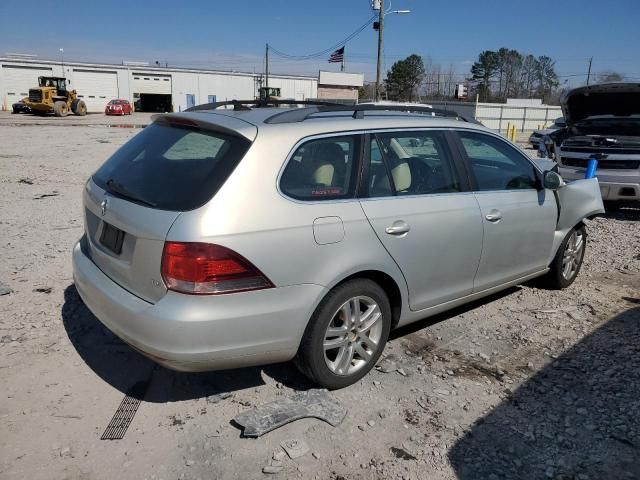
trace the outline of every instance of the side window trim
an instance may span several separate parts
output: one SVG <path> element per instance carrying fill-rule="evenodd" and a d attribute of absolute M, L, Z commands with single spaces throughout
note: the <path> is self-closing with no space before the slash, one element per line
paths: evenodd
<path fill-rule="evenodd" d="M 461 133 L 468 133 L 481 135 L 490 138 L 494 138 L 498 141 L 503 143 L 509 149 L 514 152 L 530 165 L 534 173 L 537 185 L 541 180 L 541 176 L 537 167 L 527 156 L 511 145 L 501 137 L 482 131 L 467 129 L 454 129 L 451 134 L 451 139 L 455 144 L 461 159 L 463 160 L 465 169 L 469 178 L 471 190 L 475 193 L 482 192 L 514 192 L 526 190 L 537 190 L 534 188 L 529 189 L 491 190 L 480 190 L 479 184 L 471 163 L 471 161 L 462 142 Z"/>
<path fill-rule="evenodd" d="M 456 133 L 453 130 L 449 129 L 444 131 L 447 144 L 453 160 L 453 167 L 461 186 L 461 193 L 468 193 L 473 191 L 474 187 L 474 179 L 470 171 L 468 163 L 463 155 L 461 151 L 461 143 Z"/>
<path fill-rule="evenodd" d="M 384 165 L 387 176 L 388 181 L 391 189 L 392 195 L 390 196 L 398 196 L 397 192 L 390 167 L 389 166 L 389 162 L 381 141 L 379 138 L 379 133 L 388 133 L 386 132 L 376 132 L 372 134 L 373 141 L 375 141 L 380 153 L 383 165 Z"/>

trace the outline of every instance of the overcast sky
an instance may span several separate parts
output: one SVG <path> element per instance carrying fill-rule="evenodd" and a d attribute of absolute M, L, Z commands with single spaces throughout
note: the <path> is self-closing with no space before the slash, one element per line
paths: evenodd
<path fill-rule="evenodd" d="M 172 65 L 262 72 L 264 65 L 265 42 L 286 54 L 305 55 L 324 50 L 346 38 L 373 15 L 369 0 L 270 0 L 182 0 L 95 1 L 91 0 L 0 0 L 0 55 L 10 52 L 35 54 L 42 58 L 61 60 L 59 49 L 63 47 L 65 59 L 114 63 L 125 61 L 165 61 Z M 392 0 L 391 9 L 412 9 L 410 15 L 388 15 L 385 30 L 385 65 L 388 69 L 394 61 L 414 53 L 427 57 L 447 70 L 451 64 L 460 75 L 467 75 L 471 64 L 482 50 L 506 47 L 537 55 L 547 55 L 556 60 L 556 72 L 573 86 L 584 82 L 589 58 L 593 57 L 593 71 L 614 70 L 640 82 L 640 0 L 534 0 L 530 1 L 480 0 Z M 347 71 L 363 72 L 370 81 L 375 75 L 377 35 L 370 26 L 346 45 Z M 297 61 L 285 60 L 272 53 L 270 64 L 273 71 L 285 73 L 316 74 L 319 69 L 338 70 L 340 65 L 327 63 L 328 54 L 316 59 Z M 29 12 L 45 13 L 36 21 L 28 22 Z"/>

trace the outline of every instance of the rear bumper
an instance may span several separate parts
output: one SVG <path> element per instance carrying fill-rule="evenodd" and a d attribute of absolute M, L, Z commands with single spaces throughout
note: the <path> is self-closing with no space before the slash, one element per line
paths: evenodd
<path fill-rule="evenodd" d="M 185 295 L 170 291 L 154 305 L 135 296 L 112 281 L 86 256 L 78 242 L 73 250 L 73 274 L 76 287 L 84 303 L 102 323 L 125 342 L 157 362 L 169 368 L 184 371 L 203 371 L 273 363 L 290 360 L 296 353 L 306 325 L 314 309 L 326 292 L 324 287 L 308 284 L 216 296 Z"/>
<path fill-rule="evenodd" d="M 628 171 L 623 174 L 609 173 L 603 174 L 601 169 L 596 172 L 603 200 L 614 201 L 622 200 L 627 201 L 640 201 L 640 171 L 630 175 Z M 560 166 L 559 171 L 562 177 L 566 180 L 574 180 L 583 179 L 585 175 L 585 168 L 566 167 Z"/>

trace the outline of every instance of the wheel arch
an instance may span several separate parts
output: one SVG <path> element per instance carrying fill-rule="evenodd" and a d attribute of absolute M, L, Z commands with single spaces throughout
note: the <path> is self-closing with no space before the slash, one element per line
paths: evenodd
<path fill-rule="evenodd" d="M 380 270 L 374 269 L 369 269 L 351 273 L 336 282 L 328 288 L 330 290 L 349 281 L 356 279 L 368 279 L 378 284 L 385 292 L 389 298 L 392 314 L 392 321 L 391 328 L 394 329 L 398 324 L 402 314 L 406 296 L 403 292 L 395 279 L 389 274 Z"/>
<path fill-rule="evenodd" d="M 590 217 L 585 217 L 580 219 L 573 225 L 565 229 L 561 230 L 556 230 L 555 232 L 552 250 L 550 256 L 546 265 L 550 265 L 553 261 L 562 243 L 567 236 L 575 229 L 581 227 L 585 228 L 585 234 L 588 238 L 588 232 L 584 220 L 593 218 L 600 215 L 596 213 Z"/>

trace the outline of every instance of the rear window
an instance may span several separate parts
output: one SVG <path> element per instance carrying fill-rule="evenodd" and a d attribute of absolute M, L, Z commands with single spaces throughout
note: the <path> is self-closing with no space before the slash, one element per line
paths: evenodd
<path fill-rule="evenodd" d="M 113 194 L 141 204 L 164 210 L 183 211 L 192 210 L 203 205 L 215 195 L 248 150 L 250 143 L 247 139 L 211 131 L 159 123 L 154 123 L 146 128 L 122 147 L 102 165 L 92 178 L 97 185 Z"/>

